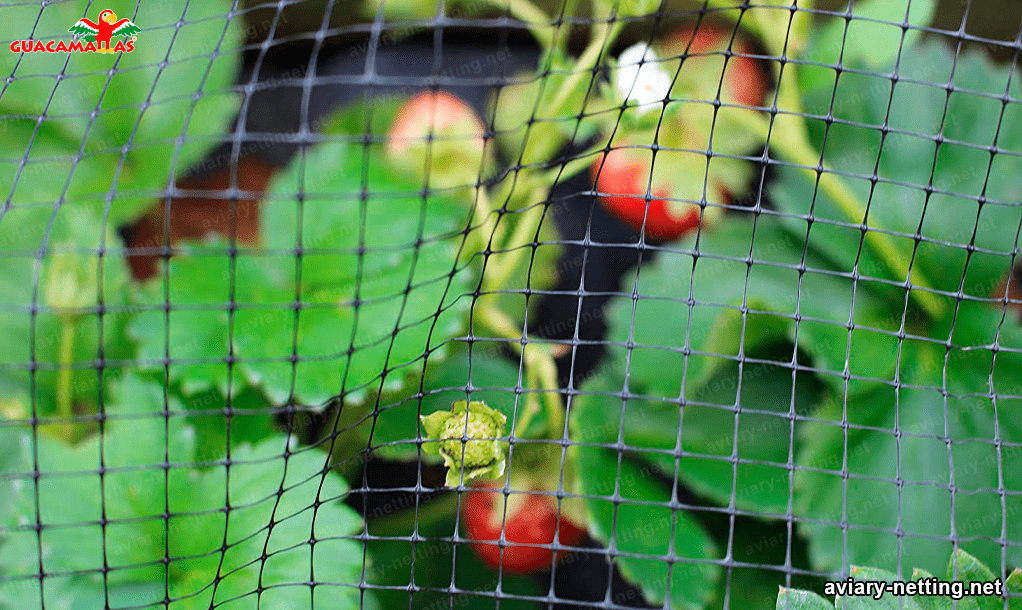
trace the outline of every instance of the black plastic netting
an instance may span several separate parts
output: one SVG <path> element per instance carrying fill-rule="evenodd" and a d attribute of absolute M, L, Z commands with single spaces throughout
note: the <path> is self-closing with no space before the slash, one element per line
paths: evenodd
<path fill-rule="evenodd" d="M 611 0 L 279 0 L 51 0 L 0 3 L 0 395 L 0 608 L 672 608 L 1022 608 L 1022 303 L 1017 259 L 1022 228 L 1022 10 L 1014 0 L 731 1 Z"/>

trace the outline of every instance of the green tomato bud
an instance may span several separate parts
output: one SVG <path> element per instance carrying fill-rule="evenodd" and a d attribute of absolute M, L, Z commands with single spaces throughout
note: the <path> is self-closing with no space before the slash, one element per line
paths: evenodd
<path fill-rule="evenodd" d="M 422 448 L 427 454 L 440 454 L 448 468 L 446 486 L 458 486 L 461 482 L 463 473 L 465 482 L 477 478 L 496 478 L 503 475 L 506 464 L 507 442 L 500 439 L 505 435 L 504 426 L 507 420 L 505 415 L 481 402 L 458 401 L 453 403 L 451 411 L 441 411 L 420 417 L 428 440 L 440 442 L 427 442 Z"/>

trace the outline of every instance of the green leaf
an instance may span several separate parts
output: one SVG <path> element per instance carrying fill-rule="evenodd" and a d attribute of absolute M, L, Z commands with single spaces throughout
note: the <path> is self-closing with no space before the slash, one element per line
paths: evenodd
<path fill-rule="evenodd" d="M 184 171 L 204 156 L 236 113 L 240 99 L 230 89 L 242 59 L 236 49 L 243 37 L 242 16 L 227 17 L 232 5 L 224 0 L 200 3 L 172 0 L 155 4 L 141 4 L 135 13 L 121 13 L 142 28 L 131 53 L 5 53 L 0 59 L 0 72 L 14 76 L 0 101 L 0 113 L 27 116 L 33 122 L 45 112 L 47 129 L 60 134 L 65 158 L 59 165 L 30 172 L 30 180 L 19 179 L 16 200 L 42 204 L 55 200 L 70 177 L 67 202 L 101 212 L 107 195 L 113 196 L 109 219 L 114 226 L 131 219 L 151 203 L 155 194 L 166 187 L 175 173 Z M 22 38 L 72 40 L 68 28 L 89 11 L 99 11 L 92 3 L 80 0 L 41 7 L 26 5 L 11 8 L 10 22 L 26 25 Z M 29 139 L 22 137 L 4 147 L 24 155 L 29 148 Z M 84 159 L 75 164 L 70 157 L 84 147 Z M 51 188 L 40 191 L 25 182 L 43 182 Z M 53 178 L 42 175 L 53 170 Z M 131 147 L 122 155 L 122 146 Z"/>
<path fill-rule="evenodd" d="M 276 411 L 259 389 L 247 387 L 238 392 L 231 400 L 229 406 L 226 397 L 216 390 L 181 396 L 179 400 L 186 410 L 192 411 L 186 420 L 194 426 L 197 436 L 196 460 L 201 462 L 214 461 L 224 454 L 228 447 L 237 447 L 241 442 L 257 443 L 269 436 L 287 430 L 276 422 Z"/>
<path fill-rule="evenodd" d="M 894 61 L 900 50 L 912 47 L 922 32 L 918 29 L 903 30 L 902 25 L 906 20 L 910 27 L 917 28 L 925 27 L 931 24 L 936 6 L 933 0 L 869 0 L 852 5 L 852 18 L 832 17 L 821 27 L 817 28 L 808 49 L 801 59 L 831 65 L 840 65 L 845 69 L 849 68 L 876 71 Z M 832 87 L 834 82 L 834 69 L 806 65 L 799 68 L 800 83 L 803 89 Z M 902 53 L 903 58 L 910 53 Z"/>
<path fill-rule="evenodd" d="M 951 600 L 945 597 L 924 595 L 920 595 L 915 598 L 919 606 L 926 610 L 952 610 L 953 606 Z M 916 581 L 924 579 L 933 578 L 932 574 L 926 571 L 917 568 L 913 570 L 912 579 Z"/>
<path fill-rule="evenodd" d="M 947 568 L 947 580 L 952 581 L 961 581 L 965 583 L 977 582 L 981 583 L 993 581 L 996 577 L 993 571 L 974 556 L 961 549 L 957 549 L 952 555 Z M 989 596 L 979 596 L 977 597 L 969 598 L 979 610 L 1002 610 L 1004 606 L 1002 599 Z"/>
<path fill-rule="evenodd" d="M 823 598 L 813 592 L 795 589 L 781 588 L 777 598 L 776 606 L 776 610 L 833 610 L 834 606 Z"/>
<path fill-rule="evenodd" d="M 839 570 L 844 562 L 896 568 L 899 556 L 903 572 L 917 566 L 931 572 L 943 572 L 944 565 L 935 559 L 950 554 L 952 530 L 957 538 L 973 540 L 964 546 L 986 562 L 1000 564 L 1001 548 L 995 541 L 1005 526 L 1009 540 L 1022 536 L 1018 522 L 1003 512 L 997 491 L 1001 472 L 1007 489 L 1022 489 L 1022 456 L 993 442 L 1012 443 L 1022 440 L 1018 399 L 998 398 L 996 406 L 986 393 L 976 393 L 985 386 L 989 369 L 973 368 L 974 361 L 950 359 L 946 365 L 941 353 L 929 343 L 905 341 L 900 359 L 900 389 L 886 387 L 842 406 L 836 401 L 821 409 L 802 431 L 804 443 L 797 457 L 795 514 L 810 520 L 803 524 L 814 568 L 825 570 Z M 1018 564 L 1022 554 L 1009 547 L 1007 562 Z M 947 389 L 941 392 L 946 367 Z M 952 488 L 956 497 L 952 513 Z M 902 436 L 894 435 L 896 424 Z"/>
<path fill-rule="evenodd" d="M 1022 609 L 1022 568 L 1016 568 L 1008 577 L 1004 582 L 1004 587 L 1006 594 L 1010 596 L 1008 599 L 1008 610 L 1018 610 Z"/>
<path fill-rule="evenodd" d="M 38 537 L 32 526 L 40 514 L 43 570 L 79 572 L 71 578 L 57 579 L 45 589 L 47 606 L 102 597 L 106 585 L 113 600 L 141 607 L 162 604 L 167 580 L 173 608 L 202 608 L 234 601 L 232 607 L 256 607 L 253 582 L 266 588 L 260 598 L 275 606 L 296 602 L 303 606 L 358 607 L 358 583 L 363 566 L 361 544 L 347 537 L 361 529 L 360 517 L 341 503 L 348 490 L 342 478 L 326 470 L 326 454 L 312 450 L 288 449 L 289 439 L 278 435 L 255 446 L 244 444 L 232 451 L 225 465 L 200 470 L 194 463 L 195 435 L 176 400 L 165 403 L 164 387 L 129 375 L 116 384 L 104 433 L 72 448 L 44 438 L 29 439 L 38 458 L 38 499 L 31 478 L 14 479 L 14 510 L 3 522 L 4 541 L 0 549 L 0 597 L 22 609 L 40 606 L 38 587 L 24 588 L 19 577 L 33 577 L 39 568 Z M 314 597 L 305 584 L 313 573 L 321 586 Z M 12 473 L 31 477 L 22 464 Z M 109 520 L 104 532 L 98 523 L 102 516 Z M 101 571 L 105 564 L 110 567 L 105 579 Z M 162 564 L 169 552 L 169 566 Z"/>
<path fill-rule="evenodd" d="M 359 517 L 341 503 L 348 489 L 342 478 L 325 470 L 326 455 L 310 449 L 299 450 L 285 458 L 286 439 L 280 436 L 232 452 L 229 491 L 232 508 L 225 535 L 223 514 L 208 517 L 207 511 L 222 509 L 228 488 L 225 468 L 213 468 L 196 484 L 196 497 L 176 508 L 172 505 L 171 513 L 185 513 L 170 525 L 183 530 L 198 519 L 186 513 L 200 511 L 205 536 L 179 536 L 171 540 L 171 555 L 178 557 L 201 555 L 207 571 L 198 571 L 182 562 L 179 567 L 181 578 L 172 594 L 190 596 L 187 608 L 217 605 L 252 592 L 255 581 L 269 588 L 261 598 L 275 606 L 294 602 L 303 606 L 358 607 L 360 593 L 356 586 L 364 566 L 361 544 L 347 537 L 362 529 Z M 314 595 L 307 586 L 295 586 L 306 581 L 313 572 L 317 581 L 324 584 Z M 215 573 L 225 575 L 213 597 L 210 584 Z M 217 550 L 225 536 L 229 547 L 223 556 L 223 567 L 217 568 L 221 558 Z M 268 559 L 260 561 L 265 546 Z M 254 599 L 244 604 L 256 605 Z"/>
<path fill-rule="evenodd" d="M 6 105 L 6 94 L 0 102 L 0 113 L 8 115 L 3 121 L 3 136 L 0 140 L 0 193 L 18 203 L 52 206 L 67 191 L 63 201 L 76 207 L 90 209 L 97 218 L 101 217 L 102 203 L 93 195 L 93 201 L 88 201 L 82 193 L 91 189 L 97 193 L 106 190 L 116 169 L 114 158 L 92 155 L 84 157 L 75 165 L 73 158 L 84 135 L 68 134 L 52 122 L 43 122 L 37 126 L 37 119 L 17 116 L 23 113 Z M 0 63 L 17 55 L 11 54 L 0 57 Z M 37 81 L 15 81 L 20 83 Z M 25 166 L 18 169 L 23 161 Z"/>
<path fill-rule="evenodd" d="M 127 269 L 117 253 L 121 241 L 88 211 L 70 206 L 60 208 L 13 205 L 0 215 L 3 237 L 0 241 L 0 402 L 26 418 L 31 412 L 41 416 L 58 415 L 57 397 L 62 365 L 68 366 L 67 389 L 77 413 L 94 413 L 100 404 L 100 377 L 96 362 L 101 353 L 108 361 L 130 357 L 131 349 L 124 337 L 124 328 L 130 315 L 126 303 Z M 73 309 L 56 309 L 47 302 L 47 295 L 53 295 L 63 279 L 60 267 L 72 259 L 82 282 L 75 292 Z M 70 343 L 70 359 L 65 362 L 62 352 L 66 342 Z M 101 317 L 97 312 L 101 299 L 105 310 Z M 37 366 L 33 381 L 29 368 L 33 363 Z M 97 253 L 102 249 L 106 250 L 101 259 Z"/>
<path fill-rule="evenodd" d="M 163 513 L 168 487 L 158 465 L 165 462 L 180 463 L 190 460 L 192 435 L 178 418 L 164 419 L 160 412 L 164 404 L 162 388 L 129 375 L 114 386 L 115 402 L 122 402 L 131 409 L 122 409 L 122 414 L 135 416 L 108 424 L 102 437 L 96 436 L 73 448 L 38 435 L 27 440 L 32 448 L 26 455 L 37 455 L 37 468 L 42 475 L 38 483 L 38 502 L 30 473 L 20 468 L 13 473 L 27 477 L 15 480 L 14 509 L 4 526 L 12 528 L 0 555 L 0 571 L 10 576 L 34 574 L 38 569 L 37 533 L 25 527 L 37 522 L 47 526 L 41 537 L 45 570 L 98 570 L 103 566 L 104 546 L 108 565 L 118 568 L 158 560 L 164 555 L 163 541 L 164 523 L 155 517 Z M 110 573 L 110 581 L 116 584 L 132 578 L 158 578 L 160 571 L 154 566 L 118 571 Z M 107 528 L 105 539 L 99 525 L 102 508 L 113 523 Z M 104 467 L 110 469 L 103 477 L 103 488 L 98 473 L 101 455 Z M 131 526 L 123 524 L 127 519 L 140 519 Z M 96 572 L 96 582 L 102 587 L 102 580 Z"/>
<path fill-rule="evenodd" d="M 635 455 L 655 465 L 666 478 L 673 479 L 676 469 L 679 480 L 694 491 L 723 505 L 729 504 L 733 498 L 739 510 L 777 515 L 785 515 L 790 494 L 788 456 L 793 440 L 790 433 L 791 421 L 792 374 L 790 369 L 762 364 L 744 366 L 740 379 L 737 365 L 726 366 L 702 387 L 702 391 L 692 397 L 693 403 L 680 408 L 676 404 L 632 398 L 624 408 L 620 397 L 624 384 L 620 375 L 609 372 L 584 387 L 587 396 L 576 403 L 571 412 L 573 423 L 583 441 L 616 444 L 620 432 L 626 445 Z M 804 413 L 817 402 L 820 390 L 819 385 L 808 375 L 798 375 L 795 392 L 797 413 Z M 681 448 L 685 453 L 676 466 L 675 450 L 681 430 Z M 644 394 L 644 389 L 629 381 L 629 393 Z M 735 450 L 739 461 L 736 465 L 731 457 Z M 738 401 L 739 378 L 741 382 L 741 397 Z"/>
<path fill-rule="evenodd" d="M 1003 608 L 1003 599 L 991 596 L 957 598 L 953 596 L 929 596 L 925 595 L 897 596 L 890 591 L 884 592 L 878 600 L 872 587 L 866 595 L 855 596 L 838 593 L 836 600 L 837 608 L 860 608 L 864 610 L 875 610 L 929 609 L 933 608 L 948 609 L 955 607 L 966 609 L 993 608 Z M 964 581 L 969 582 L 992 582 L 995 574 L 984 564 L 964 551 L 958 550 L 952 556 L 946 582 Z M 889 583 L 901 581 L 895 573 L 871 567 L 852 567 L 851 574 L 855 581 L 868 583 L 881 582 Z M 825 601 L 808 592 L 796 592 L 792 607 L 823 608 L 830 607 Z M 933 578 L 932 574 L 920 569 L 914 569 L 910 580 L 915 581 Z M 847 580 L 829 582 L 826 586 L 828 590 L 841 590 Z M 790 593 L 783 589 L 778 597 L 777 608 L 782 608 L 782 601 L 789 602 Z M 805 606 L 797 605 L 806 599 L 810 604 Z M 956 563 L 962 571 L 956 574 L 954 570 Z M 1010 583 L 1006 582 L 1006 590 L 1011 591 Z M 1009 598 L 1008 607 L 1013 607 L 1013 601 Z"/>
<path fill-rule="evenodd" d="M 608 351 L 610 365 L 623 368 L 627 355 L 630 381 L 656 397 L 694 399 L 717 370 L 768 343 L 797 339 L 799 346 L 812 355 L 821 378 L 836 388 L 844 388 L 843 368 L 850 334 L 847 326 L 850 319 L 874 328 L 886 305 L 872 291 L 861 286 L 855 295 L 853 312 L 852 282 L 817 270 L 830 269 L 830 262 L 809 250 L 805 263 L 808 270 L 800 276 L 797 270 L 805 249 L 804 234 L 786 232 L 775 216 L 761 216 L 756 223 L 740 217 L 728 218 L 717 227 L 701 232 L 697 255 L 692 237 L 678 243 L 678 250 L 664 251 L 650 267 L 644 267 L 637 278 L 626 275 L 622 289 L 625 293 L 638 292 L 638 302 L 621 298 L 611 306 L 609 341 L 637 344 L 627 353 L 620 347 Z M 882 378 L 893 368 L 893 359 L 881 357 L 868 360 L 871 375 Z M 852 381 L 853 391 L 860 391 L 859 383 Z M 750 244 L 753 263 L 749 266 Z"/>
<path fill-rule="evenodd" d="M 25 478 L 6 478 L 0 479 L 0 493 L 6 498 L 13 498 L 20 487 L 29 483 L 29 474 L 32 469 L 31 465 L 29 435 L 31 428 L 29 424 L 10 421 L 0 417 L 0 473 L 8 474 L 12 473 L 23 474 Z M 6 501 L 0 504 L 0 524 L 8 524 L 14 509 L 13 503 Z M 6 535 L 0 529 L 0 558 L 4 553 L 3 548 L 6 543 Z"/>
<path fill-rule="evenodd" d="M 1016 593 L 1022 593 L 1022 568 L 1016 568 L 1005 581 L 1005 588 L 1009 591 Z"/>
<path fill-rule="evenodd" d="M 395 384 L 420 367 L 425 351 L 435 350 L 461 329 L 466 300 L 458 298 L 468 285 L 470 268 L 456 264 L 457 242 L 451 236 L 464 227 L 465 205 L 436 195 L 423 202 L 420 192 L 386 168 L 381 158 L 363 159 L 362 148 L 331 143 L 319 146 L 298 159 L 276 179 L 261 210 L 262 248 L 244 248 L 234 264 L 221 247 L 197 247 L 171 260 L 169 272 L 170 304 L 169 329 L 163 313 L 164 282 L 161 276 L 149 281 L 141 300 L 160 309 L 140 313 L 131 328 L 144 364 L 156 367 L 169 349 L 171 359 L 195 362 L 171 366 L 171 379 L 182 380 L 188 393 L 215 387 L 226 393 L 228 343 L 231 339 L 238 361 L 234 370 L 242 379 L 261 388 L 276 405 L 293 398 L 303 404 L 319 404 L 338 394 L 360 396 L 379 388 L 381 371 L 394 371 L 386 380 Z M 226 309 L 233 285 L 237 309 L 232 323 Z M 367 171 L 370 202 L 361 201 L 363 171 Z M 304 251 L 300 259 L 294 254 L 298 244 Z M 296 321 L 295 300 L 302 302 Z"/>
<path fill-rule="evenodd" d="M 476 344 L 470 351 L 462 344 L 444 361 L 427 366 L 422 383 L 422 397 L 418 399 L 419 389 L 418 379 L 406 390 L 382 395 L 377 409 L 363 415 L 362 428 L 373 428 L 370 448 L 372 452 L 391 459 L 416 459 L 419 454 L 419 416 L 450 410 L 452 403 L 459 400 L 481 401 L 502 413 L 507 419 L 509 429 L 524 415 L 526 406 L 524 395 L 516 400 L 513 393 L 514 388 L 522 386 L 525 380 L 519 381 L 519 365 L 481 344 Z M 526 436 L 539 433 L 545 424 L 544 415 L 534 418 L 525 431 Z M 471 394 L 466 390 L 471 384 Z"/>
<path fill-rule="evenodd" d="M 383 97 L 379 95 L 364 94 L 360 96 L 353 102 L 333 112 L 322 126 L 320 131 L 324 135 L 337 135 L 349 138 L 354 134 L 367 134 L 373 136 L 385 137 L 401 109 L 407 101 L 407 96 L 401 95 Z"/>
<path fill-rule="evenodd" d="M 858 595 L 836 596 L 835 605 L 838 610 L 922 610 L 913 597 L 897 597 L 884 592 L 879 599 L 876 599 L 874 590 L 870 590 L 869 595 Z M 850 571 L 851 576 L 856 581 L 871 583 L 881 582 L 888 583 L 898 580 L 897 574 L 876 568 L 868 567 L 853 566 Z"/>
<path fill-rule="evenodd" d="M 362 15 L 367 19 L 372 20 L 376 18 L 382 5 L 384 17 L 389 21 L 434 19 L 437 14 L 437 6 L 434 2 L 426 0 L 414 0 L 403 2 L 386 2 L 382 0 L 366 0 L 362 5 Z M 444 3 L 445 10 L 440 14 L 455 18 L 462 17 L 470 17 L 477 14 L 489 4 L 485 3 L 478 3 L 465 0 L 450 0 Z M 385 36 L 384 41 L 388 40 Z"/>
<path fill-rule="evenodd" d="M 589 533 L 608 546 L 614 561 L 626 579 L 639 585 L 646 600 L 659 605 L 669 596 L 670 608 L 701 609 L 713 599 L 721 571 L 720 567 L 709 562 L 720 559 L 720 553 L 713 541 L 699 523 L 681 508 L 671 508 L 672 493 L 650 478 L 650 473 L 624 459 L 619 466 L 617 454 L 594 447 L 581 445 L 573 447 L 579 458 L 580 488 L 578 493 L 584 494 L 590 521 Z"/>
<path fill-rule="evenodd" d="M 410 519 L 405 527 L 385 529 L 370 519 L 368 527 L 372 539 L 366 541 L 366 548 L 375 561 L 366 572 L 366 584 L 373 586 L 382 608 L 415 608 L 419 609 L 448 607 L 453 597 L 445 590 L 452 586 L 452 574 L 458 591 L 453 598 L 457 606 L 469 610 L 493 610 L 496 573 L 480 560 L 468 543 L 454 543 L 455 526 L 454 511 L 447 511 L 433 519 L 431 502 L 419 505 L 419 512 Z M 510 596 L 500 601 L 500 606 L 523 610 L 535 610 L 535 600 L 515 598 L 544 596 L 546 590 L 537 578 L 503 573 L 500 579 L 500 590 Z M 421 589 L 413 593 L 406 590 L 410 582 Z M 461 537 L 465 535 L 464 524 L 459 524 Z M 465 509 L 462 505 L 460 514 L 464 517 Z M 414 535 L 418 537 L 417 542 L 410 539 Z"/>
<path fill-rule="evenodd" d="M 823 470 L 796 473 L 796 512 L 813 516 L 805 527 L 815 568 L 836 569 L 842 561 L 890 567 L 901 557 L 901 570 L 917 565 L 933 572 L 943 568 L 933 560 L 950 551 L 950 535 L 968 538 L 967 548 L 985 561 L 999 563 L 1000 547 L 993 543 L 1004 524 L 1014 537 L 1021 534 L 997 498 L 998 471 L 1006 472 L 1005 486 L 1020 488 L 1018 455 L 998 448 L 995 439 L 1020 438 L 1017 399 L 1020 333 L 1015 321 L 1005 321 L 996 307 L 975 300 L 990 298 L 1008 271 L 1020 221 L 1016 200 L 1020 184 L 1016 152 L 1022 149 L 1022 130 L 1018 130 L 1014 106 L 1003 107 L 995 96 L 1019 94 L 1010 73 L 974 52 L 954 57 L 945 47 L 923 44 L 900 56 L 899 76 L 912 75 L 894 85 L 882 76 L 845 73 L 840 79 L 831 109 L 831 90 L 811 92 L 805 108 L 814 113 L 833 111 L 836 121 L 828 127 L 821 122 L 810 122 L 811 137 L 818 147 L 826 140 L 824 161 L 831 169 L 864 177 L 844 180 L 869 207 L 866 230 L 883 230 L 912 250 L 921 234 L 913 263 L 941 290 L 964 293 L 966 300 L 943 297 L 948 316 L 934 321 L 906 306 L 902 290 L 887 290 L 888 309 L 852 330 L 848 372 L 888 382 L 858 396 L 835 391 L 834 402 L 805 430 L 806 450 L 800 454 L 799 465 Z M 810 247 L 825 253 L 836 271 L 857 273 L 858 290 L 877 284 L 872 279 L 884 276 L 881 262 L 861 248 L 862 230 L 802 176 L 785 169 L 775 186 L 774 199 L 791 231 L 806 231 L 811 216 Z M 901 328 L 924 339 L 896 339 Z M 892 129 L 881 146 L 880 124 Z M 874 185 L 868 178 L 876 172 L 881 180 Z M 993 157 L 987 148 L 995 144 L 999 150 Z M 947 140 L 936 147 L 936 134 Z M 903 529 L 904 538 L 890 534 Z"/>
<path fill-rule="evenodd" d="M 872 74 L 843 73 L 836 89 L 815 92 L 805 100 L 806 111 L 822 117 L 832 111 L 836 121 L 828 127 L 823 120 L 809 120 L 810 140 L 818 148 L 825 144 L 824 162 L 831 170 L 852 174 L 843 181 L 868 208 L 867 230 L 891 232 L 890 240 L 907 252 L 915 249 L 917 231 L 922 238 L 912 264 L 939 289 L 957 293 L 961 284 L 964 295 L 988 298 L 1010 267 L 1020 221 L 1017 195 L 1022 185 L 1022 108 L 1013 103 L 1003 107 L 998 96 L 1022 97 L 1022 86 L 1008 69 L 996 66 L 980 52 L 955 53 L 940 44 L 919 44 L 902 55 L 898 66 L 899 80 L 893 89 L 889 78 Z M 860 255 L 861 219 L 849 219 L 800 169 L 782 168 L 772 189 L 773 198 L 788 227 L 805 234 L 810 213 L 814 221 L 809 236 L 811 247 L 827 253 L 835 262 L 837 271 L 850 272 L 857 261 L 861 287 L 875 277 L 887 278 L 882 262 L 867 248 Z M 882 125 L 891 130 L 881 146 Z M 880 180 L 874 187 L 870 179 L 875 170 Z M 968 255 L 970 243 L 980 250 Z M 999 150 L 992 156 L 989 148 L 995 144 Z M 949 96 L 949 82 L 957 89 Z M 937 136 L 946 140 L 937 148 Z"/>
<path fill-rule="evenodd" d="M 947 568 L 947 576 L 948 580 L 958 580 L 966 582 L 979 582 L 992 581 L 995 577 L 993 571 L 974 556 L 961 549 L 957 549 L 952 555 Z"/>

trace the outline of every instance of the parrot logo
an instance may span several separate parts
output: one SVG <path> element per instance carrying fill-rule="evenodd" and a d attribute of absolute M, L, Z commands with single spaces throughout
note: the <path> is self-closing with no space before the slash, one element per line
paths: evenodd
<path fill-rule="evenodd" d="M 69 29 L 71 33 L 86 37 L 85 40 L 90 43 L 94 42 L 97 51 L 104 53 L 120 51 L 129 52 L 133 50 L 133 43 L 137 37 L 133 36 L 142 30 L 129 19 L 125 18 L 119 20 L 112 10 L 106 9 L 99 13 L 98 22 L 94 22 L 86 18 L 82 18 Z M 124 36 L 127 43 L 119 41 L 115 47 L 111 47 L 111 37 Z"/>
<path fill-rule="evenodd" d="M 129 19 L 118 19 L 112 10 L 107 9 L 99 12 L 98 23 L 85 18 L 79 19 L 68 31 L 77 36 L 70 42 L 63 40 L 50 40 L 46 41 L 33 39 L 15 40 L 10 43 L 10 51 L 16 53 L 51 53 L 92 52 L 109 53 L 134 51 L 134 44 L 141 29 Z M 112 47 L 112 39 L 116 37 L 123 37 L 123 40 L 119 40 Z"/>

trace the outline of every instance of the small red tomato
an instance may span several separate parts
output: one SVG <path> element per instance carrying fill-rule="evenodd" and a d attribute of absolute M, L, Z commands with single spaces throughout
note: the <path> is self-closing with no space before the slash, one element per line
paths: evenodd
<path fill-rule="evenodd" d="M 411 143 L 424 142 L 431 132 L 436 136 L 442 136 L 441 132 L 451 132 L 451 136 L 470 142 L 472 147 L 477 147 L 481 155 L 484 145 L 484 126 L 472 107 L 460 98 L 445 91 L 423 91 L 411 97 L 400 109 L 389 131 L 391 153 L 400 154 L 407 152 Z"/>
<path fill-rule="evenodd" d="M 551 569 L 554 551 L 548 546 L 553 544 L 555 532 L 559 543 L 566 546 L 575 546 L 585 537 L 585 532 L 562 515 L 558 518 L 555 498 L 539 494 L 510 493 L 506 515 L 504 508 L 504 495 L 500 488 L 492 484 L 479 486 L 466 494 L 462 511 L 467 536 L 474 551 L 487 565 L 496 571 L 500 566 L 505 574 L 529 574 Z M 502 556 L 499 544 L 502 524 L 505 542 Z M 558 552 L 558 561 L 564 555 L 565 551 Z M 543 545 L 547 546 L 526 546 L 522 545 Z"/>
<path fill-rule="evenodd" d="M 721 101 L 749 106 L 762 106 L 767 90 L 767 77 L 761 63 L 755 58 L 732 55 L 727 63 L 721 94 Z M 727 50 L 731 42 L 733 30 L 722 26 L 710 23 L 701 23 L 697 30 L 690 26 L 680 27 L 667 37 L 667 44 L 671 52 L 681 55 L 687 47 L 689 54 L 700 54 L 719 53 Z M 708 55 L 692 57 L 686 61 L 686 66 L 695 70 L 706 70 L 715 69 L 718 75 L 723 67 L 723 55 Z M 754 52 L 751 46 L 740 34 L 735 39 L 732 49 L 733 53 L 750 54 Z"/>
<path fill-rule="evenodd" d="M 623 222 L 638 231 L 644 227 L 646 237 L 661 241 L 671 241 L 677 239 L 698 226 L 700 221 L 700 208 L 691 204 L 688 210 L 677 216 L 665 199 L 671 196 L 667 185 L 653 182 L 647 214 L 646 190 L 649 183 L 650 162 L 645 163 L 629 149 L 619 148 L 610 151 L 591 165 L 591 174 L 601 195 L 600 199 L 604 207 Z M 729 204 L 730 199 L 722 189 L 716 188 L 719 203 Z"/>

